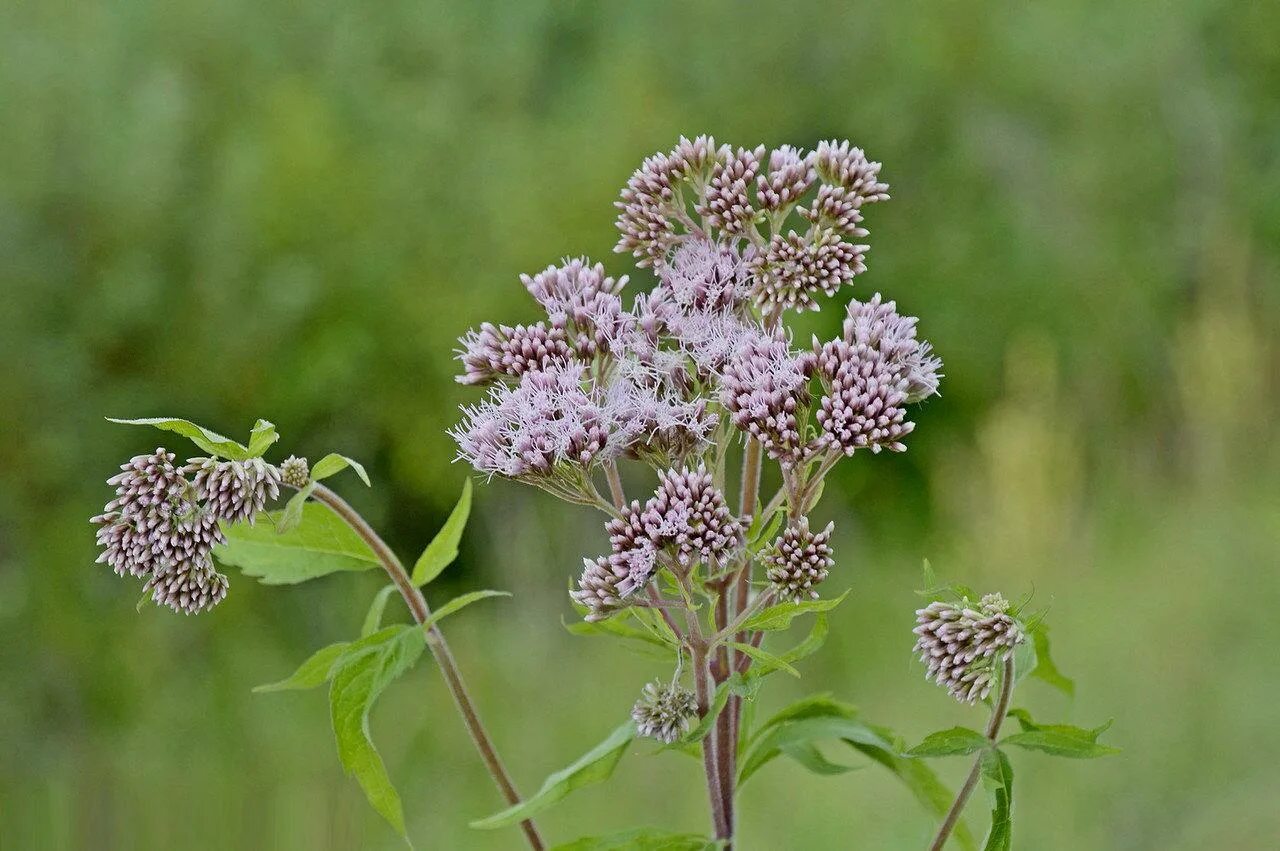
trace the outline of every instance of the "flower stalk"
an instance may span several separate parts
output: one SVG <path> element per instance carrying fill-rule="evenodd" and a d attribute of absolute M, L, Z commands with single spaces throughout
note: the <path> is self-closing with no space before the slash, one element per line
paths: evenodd
<path fill-rule="evenodd" d="M 482 721 L 443 633 L 435 623 L 424 630 L 425 642 L 439 667 L 468 732 L 486 768 L 507 804 L 513 806 L 521 803 L 521 798 Z M 414 583 L 398 557 L 359 513 L 335 492 L 321 484 L 314 483 L 311 497 L 331 510 L 351 528 L 372 550 L 405 602 L 415 622 L 422 625 L 431 617 L 431 611 L 422 592 Z M 528 818 L 519 824 L 530 849 L 540 851 L 546 847 L 534 822 Z"/>

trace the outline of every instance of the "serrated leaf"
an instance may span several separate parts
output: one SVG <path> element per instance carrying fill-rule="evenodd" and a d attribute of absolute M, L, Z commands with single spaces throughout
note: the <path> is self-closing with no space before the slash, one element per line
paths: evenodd
<path fill-rule="evenodd" d="M 641 828 L 602 836 L 585 837 L 553 847 L 552 851 L 707 851 L 720 847 L 719 843 L 700 835 L 688 833 L 677 834 L 650 828 Z"/>
<path fill-rule="evenodd" d="M 1068 696 L 1073 698 L 1075 691 L 1075 684 L 1073 680 L 1064 675 L 1056 665 L 1050 653 L 1050 645 L 1047 625 L 1042 622 L 1030 629 L 1037 658 L 1037 665 L 1031 673 L 1037 678 L 1058 689 Z"/>
<path fill-rule="evenodd" d="M 754 646 L 743 642 L 727 642 L 727 646 L 735 649 L 752 658 L 760 667 L 759 674 L 763 675 L 775 670 L 781 670 L 797 678 L 801 677 L 800 672 L 783 659 Z"/>
<path fill-rule="evenodd" d="M 361 636 L 366 637 L 372 634 L 380 628 L 382 618 L 389 598 L 397 590 L 395 584 L 388 584 L 379 590 L 372 601 L 362 625 Z"/>
<path fill-rule="evenodd" d="M 839 605 L 849 594 L 848 590 L 838 597 L 831 599 L 808 600 L 797 602 L 786 602 L 770 606 L 752 617 L 741 626 L 741 631 L 779 631 L 788 628 L 795 617 L 808 612 L 827 612 Z"/>
<path fill-rule="evenodd" d="M 891 747 L 878 734 L 858 719 L 856 708 L 837 702 L 825 695 L 815 695 L 797 702 L 776 714 L 752 735 L 752 743 L 740 765 L 738 782 L 740 786 L 756 772 L 784 752 L 783 748 L 791 744 L 827 740 L 839 740 L 854 741 L 881 748 Z"/>
<path fill-rule="evenodd" d="M 1026 749 L 1039 751 L 1053 755 L 1072 758 L 1094 758 L 1116 754 L 1121 750 L 1097 742 L 1098 737 L 1112 726 L 1111 720 L 1095 728 L 1088 729 L 1067 725 L 1042 725 L 1035 722 L 1025 709 L 1013 709 L 1008 714 L 1019 721 L 1022 732 L 1005 737 L 1000 744 L 1015 745 Z"/>
<path fill-rule="evenodd" d="M 420 631 L 413 627 L 406 625 L 374 634 L 393 633 L 389 637 L 363 652 L 345 655 L 334 670 L 330 692 L 331 717 L 340 760 L 346 771 L 359 782 L 369 802 L 402 837 L 406 836 L 401 801 L 387 773 L 381 758 L 369 735 L 368 718 L 372 706 L 385 687 L 411 666 L 421 654 L 424 646 Z"/>
<path fill-rule="evenodd" d="M 301 519 L 296 527 L 283 533 L 275 531 L 282 512 L 273 512 L 268 515 L 270 522 L 224 524 L 223 530 L 228 542 L 214 547 L 214 555 L 222 563 L 240 568 L 245 575 L 257 578 L 264 584 L 293 584 L 338 571 L 364 571 L 379 564 L 378 559 L 366 543 L 336 515 L 323 505 L 309 501 L 303 505 Z"/>
<path fill-rule="evenodd" d="M 184 419 L 163 417 L 128 419 L 106 418 L 111 422 L 119 424 L 150 426 L 161 430 L 173 432 L 189 439 L 198 447 L 209 454 L 231 460 L 248 460 L 251 456 L 248 448 L 229 438 Z"/>
<path fill-rule="evenodd" d="M 458 556 L 459 544 L 470 514 L 472 491 L 471 479 L 465 479 L 460 498 L 444 524 L 434 538 L 427 546 L 415 564 L 412 574 L 413 583 L 421 588 L 438 576 Z"/>
<path fill-rule="evenodd" d="M 276 520 L 276 531 L 280 534 L 296 529 L 300 525 L 303 515 L 303 506 L 314 490 L 316 482 L 309 482 L 289 499 Z"/>
<path fill-rule="evenodd" d="M 990 749 L 983 752 L 980 759 L 982 781 L 992 801 L 992 822 L 983 847 L 983 851 L 1009 851 L 1011 846 L 1013 793 L 1013 774 L 1011 766 L 1005 754 L 997 749 Z"/>
<path fill-rule="evenodd" d="M 317 651 L 310 657 L 288 678 L 276 682 L 255 687 L 252 691 L 260 693 L 287 690 L 304 690 L 318 686 L 328 681 L 332 668 L 348 648 L 350 642 L 339 642 L 325 647 Z"/>
<path fill-rule="evenodd" d="M 330 453 L 322 458 L 311 468 L 310 477 L 312 481 L 319 481 L 329 477 L 349 467 L 356 473 L 366 486 L 371 486 L 371 481 L 363 465 L 351 458 L 335 453 Z"/>
<path fill-rule="evenodd" d="M 486 818 L 471 822 L 471 827 L 478 829 L 494 829 L 513 825 L 549 808 L 576 790 L 602 782 L 610 777 L 627 748 L 637 734 L 634 722 L 629 721 L 617 728 L 603 741 L 569 766 L 548 776 L 537 793 L 524 801 Z"/>
<path fill-rule="evenodd" d="M 490 590 L 486 589 L 467 593 L 454 598 L 435 610 L 421 625 L 424 630 L 446 617 L 469 605 L 482 599 L 500 596 L 508 597 L 513 596 L 508 592 Z"/>
<path fill-rule="evenodd" d="M 261 457 L 271 445 L 279 440 L 279 436 L 273 423 L 263 419 L 258 419 L 251 430 L 247 450 L 250 457 L 257 458 Z"/>
<path fill-rule="evenodd" d="M 905 755 L 913 757 L 938 757 L 970 754 L 988 747 L 991 742 L 982 734 L 969 728 L 954 727 L 949 729 L 934 732 L 930 734 L 919 744 L 907 751 Z"/>
<path fill-rule="evenodd" d="M 752 554 L 757 553 L 773 540 L 786 515 L 785 510 L 779 509 L 769 519 L 767 525 L 753 523 L 752 529 L 748 534 L 749 545 L 747 550 Z"/>

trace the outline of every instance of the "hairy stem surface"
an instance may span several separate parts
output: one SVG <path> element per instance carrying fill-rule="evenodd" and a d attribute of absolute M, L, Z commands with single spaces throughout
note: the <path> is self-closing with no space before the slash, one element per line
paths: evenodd
<path fill-rule="evenodd" d="M 979 780 L 981 767 L 981 753 L 976 758 L 966 779 L 930 846 L 928 851 L 941 851 L 957 823 Z M 995 745 L 1000 729 L 1008 710 L 1014 685 L 1014 663 L 1011 651 L 1003 663 L 1000 692 L 986 729 L 986 736 L 991 746 Z"/>
<path fill-rule="evenodd" d="M 441 671 L 469 733 L 485 765 L 508 805 L 518 805 L 521 799 L 481 720 L 445 638 L 437 624 L 432 624 L 424 633 L 425 641 Z M 421 625 L 430 617 L 431 611 L 421 591 L 415 586 L 400 560 L 369 524 L 343 499 L 330 489 L 316 482 L 311 495 L 315 500 L 325 505 L 337 515 L 370 546 L 407 605 L 415 621 Z M 521 828 L 530 847 L 536 851 L 543 851 L 545 844 L 532 820 L 521 821 Z"/>

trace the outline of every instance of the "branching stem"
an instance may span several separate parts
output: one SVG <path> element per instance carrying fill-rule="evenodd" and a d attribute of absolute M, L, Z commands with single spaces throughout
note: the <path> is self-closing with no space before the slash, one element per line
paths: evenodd
<path fill-rule="evenodd" d="M 425 641 L 441 671 L 462 717 L 464 723 L 485 765 L 508 805 L 518 805 L 521 799 L 481 720 L 445 638 L 437 624 L 432 624 L 424 633 Z M 398 557 L 359 513 L 335 492 L 321 484 L 315 483 L 310 496 L 334 512 L 369 546 L 400 593 L 416 622 L 421 625 L 432 615 L 423 595 L 414 583 Z M 532 820 L 521 821 L 521 827 L 529 846 L 536 851 L 543 851 L 545 844 Z"/>

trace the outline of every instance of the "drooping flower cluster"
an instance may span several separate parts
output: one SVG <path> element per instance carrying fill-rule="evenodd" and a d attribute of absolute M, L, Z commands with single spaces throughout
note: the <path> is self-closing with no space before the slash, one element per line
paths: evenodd
<path fill-rule="evenodd" d="M 258 458 L 242 461 L 228 461 L 212 458 L 191 458 L 182 472 L 193 476 L 192 483 L 200 499 L 204 501 L 214 516 L 232 522 L 247 521 L 252 525 L 256 515 L 263 510 L 267 502 L 278 498 L 281 475 L 279 469 Z"/>
<path fill-rule="evenodd" d="M 674 683 L 666 684 L 659 681 L 646 684 L 632 711 L 632 717 L 641 736 L 650 737 L 667 744 L 677 741 L 692 729 L 698 714 L 697 702 L 694 693 Z"/>
<path fill-rule="evenodd" d="M 251 520 L 267 501 L 279 495 L 280 471 L 259 459 L 241 462 L 196 458 L 183 467 L 176 467 L 174 454 L 159 447 L 154 453 L 133 457 L 107 483 L 115 488 L 115 496 L 91 522 L 99 527 L 95 538 L 102 550 L 97 562 L 109 565 L 118 574 L 144 578 L 144 588 L 156 603 L 190 614 L 210 609 L 225 597 L 229 580 L 215 569 L 212 559 L 213 546 L 226 542 L 218 521 Z"/>
<path fill-rule="evenodd" d="M 835 525 L 830 522 L 822 531 L 815 534 L 810 531 L 808 519 L 804 518 L 789 527 L 772 543 L 763 559 L 767 569 L 767 577 L 775 594 L 781 599 L 797 602 L 807 599 L 818 599 L 818 593 L 815 587 L 826 579 L 834 562 L 830 539 Z"/>
<path fill-rule="evenodd" d="M 914 648 L 927 668 L 926 676 L 944 687 L 958 700 L 969 703 L 984 699 L 992 688 L 997 667 L 1026 636 L 1022 626 L 1009 612 L 1010 604 L 999 594 L 984 595 L 976 605 L 966 599 L 958 602 L 935 602 L 917 612 L 916 642 Z"/>

